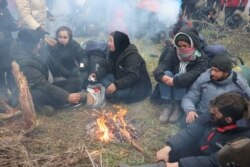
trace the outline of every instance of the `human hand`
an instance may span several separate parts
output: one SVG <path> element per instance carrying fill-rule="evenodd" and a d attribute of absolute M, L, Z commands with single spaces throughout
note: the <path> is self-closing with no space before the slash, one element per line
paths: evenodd
<path fill-rule="evenodd" d="M 74 104 L 76 104 L 80 102 L 81 98 L 81 94 L 79 93 L 73 93 L 69 94 L 68 98 L 68 102 Z"/>
<path fill-rule="evenodd" d="M 178 162 L 170 163 L 167 162 L 166 165 L 166 167 L 179 167 L 179 166 Z"/>
<path fill-rule="evenodd" d="M 88 76 L 88 80 L 94 82 L 98 79 L 97 78 L 96 73 L 92 73 Z"/>
<path fill-rule="evenodd" d="M 174 86 L 173 80 L 172 76 L 167 82 L 167 85 L 170 86 Z"/>
<path fill-rule="evenodd" d="M 188 112 L 188 113 L 186 117 L 186 123 L 189 123 L 187 124 L 194 122 L 195 120 L 198 116 L 198 114 L 196 112 L 192 111 Z"/>
<path fill-rule="evenodd" d="M 166 75 L 164 75 L 161 80 L 161 81 L 167 85 L 168 81 L 172 78 Z"/>
<path fill-rule="evenodd" d="M 156 157 L 156 161 L 158 162 L 159 161 L 163 161 L 168 162 L 169 158 L 169 152 L 171 151 L 171 147 L 167 146 L 165 146 L 165 147 L 158 151 L 157 150 Z"/>
<path fill-rule="evenodd" d="M 44 42 L 48 45 L 53 47 L 57 45 L 57 43 L 56 39 L 47 37 L 45 37 L 44 40 Z"/>
<path fill-rule="evenodd" d="M 114 93 L 117 89 L 114 83 L 111 83 L 106 89 L 106 93 L 110 94 Z"/>
<path fill-rule="evenodd" d="M 45 35 L 49 35 L 49 33 L 48 32 L 44 30 L 44 27 L 43 29 L 40 25 L 36 30 L 35 28 L 36 33 L 39 34 L 39 37 L 40 35 L 43 40 L 45 36 Z"/>

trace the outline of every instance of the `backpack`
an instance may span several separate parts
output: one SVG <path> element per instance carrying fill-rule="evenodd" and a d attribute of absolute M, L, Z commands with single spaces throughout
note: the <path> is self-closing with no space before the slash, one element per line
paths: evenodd
<path fill-rule="evenodd" d="M 207 55 L 209 62 L 210 63 L 213 58 L 217 55 L 220 55 L 222 53 L 228 53 L 227 48 L 226 50 L 225 46 L 217 44 L 213 44 L 215 45 L 208 45 L 206 46 L 202 49 L 205 54 Z M 229 54 L 232 62 L 235 65 L 233 66 L 243 65 L 245 64 L 242 58 L 238 56 L 232 55 Z"/>
<path fill-rule="evenodd" d="M 86 58 L 85 63 L 87 67 L 87 73 L 90 74 L 95 72 L 99 70 L 100 64 L 102 64 L 107 61 L 107 45 L 105 41 L 104 40 L 96 39 L 92 39 L 80 44 L 83 49 L 84 49 Z"/>

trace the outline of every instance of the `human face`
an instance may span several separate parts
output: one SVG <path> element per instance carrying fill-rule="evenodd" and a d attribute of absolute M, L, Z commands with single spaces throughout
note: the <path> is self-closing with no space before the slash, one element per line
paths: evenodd
<path fill-rule="evenodd" d="M 211 67 L 211 73 L 210 71 L 211 78 L 212 80 L 217 81 L 221 81 L 225 79 L 226 79 L 229 74 L 230 73 L 224 72 L 215 67 Z"/>
<path fill-rule="evenodd" d="M 62 30 L 64 31 L 60 31 L 58 35 L 58 42 L 63 45 L 66 46 L 69 42 L 69 33 L 65 30 L 66 31 Z"/>
<path fill-rule="evenodd" d="M 227 117 L 222 114 L 217 107 L 211 107 L 210 110 L 210 112 L 212 116 L 214 123 L 218 125 L 217 126 L 221 127 L 226 126 L 232 124 L 232 122 L 233 122 L 231 117 Z"/>
<path fill-rule="evenodd" d="M 114 37 L 111 35 L 110 34 L 108 41 L 108 46 L 110 50 L 110 51 L 114 52 L 115 50 Z"/>
<path fill-rule="evenodd" d="M 210 107 L 210 112 L 213 118 L 213 119 L 215 122 L 223 118 L 223 114 L 220 112 L 219 111 L 217 107 Z"/>
<path fill-rule="evenodd" d="M 184 49 L 189 48 L 192 46 L 190 44 L 184 41 L 179 41 L 178 40 L 177 45 L 180 49 Z"/>

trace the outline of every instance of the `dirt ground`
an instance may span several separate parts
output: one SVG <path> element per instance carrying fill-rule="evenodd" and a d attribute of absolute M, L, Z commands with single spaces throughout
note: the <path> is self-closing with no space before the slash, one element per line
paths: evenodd
<path fill-rule="evenodd" d="M 48 117 L 41 114 L 37 115 L 37 124 L 33 131 L 29 133 L 25 140 L 21 139 L 16 136 L 13 143 L 7 143 L 0 137 L 0 152 L 3 146 L 8 146 L 5 153 L 0 154 L 0 166 L 68 166 L 91 167 L 116 167 L 120 161 L 124 161 L 130 164 L 141 164 L 155 161 L 154 157 L 157 150 L 164 146 L 164 141 L 170 136 L 178 132 L 180 128 L 179 124 L 172 125 L 170 124 L 160 124 L 158 119 L 162 106 L 152 105 L 147 98 L 144 101 L 130 105 L 121 105 L 127 109 L 126 121 L 132 124 L 140 133 L 139 139 L 134 141 L 144 150 L 141 152 L 137 151 L 130 143 L 115 141 L 108 143 L 98 141 L 87 134 L 87 126 L 95 120 L 94 111 L 83 106 L 76 108 L 73 107 L 58 111 L 55 115 Z M 209 43 L 223 44 L 229 51 L 233 55 L 237 55 L 243 58 L 247 65 L 250 65 L 250 49 L 249 45 L 250 39 L 250 34 L 243 31 L 230 31 L 222 32 L 207 30 L 203 31 Z M 143 41 L 133 41 L 138 47 L 139 51 L 146 61 L 147 65 L 153 84 L 155 84 L 152 73 L 157 64 L 158 59 L 164 44 L 154 44 Z M 18 158 L 15 162 L 2 165 L 4 161 L 11 160 L 5 158 L 8 153 L 16 155 Z M 26 148 L 24 152 L 26 156 L 20 156 L 24 153 L 13 148 Z M 109 103 L 106 109 L 113 107 Z M 2 138 L 3 131 L 1 129 L 0 135 Z M 80 42 L 86 40 L 80 38 Z M 8 150 L 13 150 L 12 153 Z M 74 160 L 74 162 L 69 162 Z"/>

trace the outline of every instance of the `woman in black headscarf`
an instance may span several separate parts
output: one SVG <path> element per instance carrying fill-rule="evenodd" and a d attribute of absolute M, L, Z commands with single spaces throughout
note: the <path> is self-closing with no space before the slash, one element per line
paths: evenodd
<path fill-rule="evenodd" d="M 140 55 L 135 45 L 131 44 L 129 39 L 127 35 L 119 31 L 115 31 L 110 34 L 108 42 L 108 46 L 110 51 L 109 58 L 109 64 L 105 66 L 105 70 L 101 69 L 96 73 L 97 79 L 103 77 L 105 72 L 106 76 L 100 81 L 106 88 L 106 97 L 108 101 L 115 102 L 120 102 L 131 103 L 136 102 L 142 100 L 148 96 L 151 92 L 151 87 L 152 87 L 151 83 L 146 67 L 145 61 Z"/>

